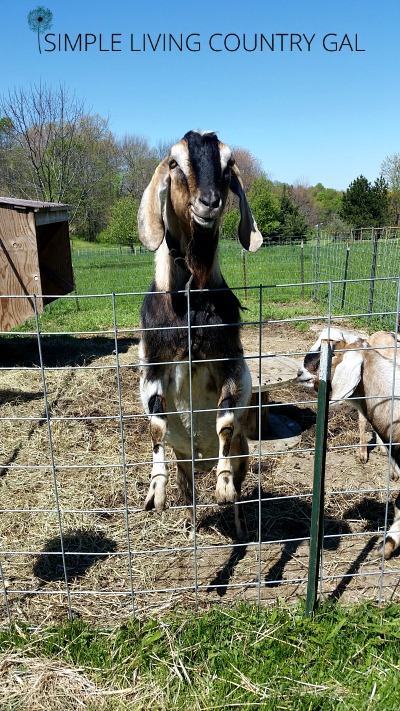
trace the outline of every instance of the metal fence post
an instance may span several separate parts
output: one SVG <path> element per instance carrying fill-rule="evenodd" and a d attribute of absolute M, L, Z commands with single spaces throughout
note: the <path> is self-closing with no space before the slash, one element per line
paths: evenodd
<path fill-rule="evenodd" d="M 376 270 L 377 254 L 377 249 L 379 236 L 378 235 L 378 230 L 373 229 L 373 241 L 372 260 L 371 264 L 370 285 L 368 301 L 368 314 L 370 320 L 371 318 L 373 310 L 374 291 Z"/>
<path fill-rule="evenodd" d="M 318 298 L 318 286 L 320 270 L 320 259 L 321 241 L 321 237 L 320 224 L 317 224 L 316 227 L 317 242 L 316 249 L 316 253 L 315 276 L 315 281 L 314 298 L 317 302 Z"/>
<path fill-rule="evenodd" d="M 344 272 L 343 283 L 342 293 L 341 304 L 341 308 L 344 308 L 346 291 L 347 283 L 348 269 L 350 250 L 350 244 L 348 241 L 347 243 Z"/>
<path fill-rule="evenodd" d="M 304 269 L 304 240 L 302 237 L 301 241 L 300 250 L 300 266 L 301 276 L 300 274 L 302 287 L 301 292 L 301 296 L 304 297 L 304 284 L 305 280 Z"/>
<path fill-rule="evenodd" d="M 321 344 L 321 351 L 318 394 L 318 403 L 315 450 L 312 509 L 311 520 L 309 566 L 306 605 L 306 616 L 310 617 L 316 606 L 317 594 L 323 540 L 324 499 L 326 454 L 327 442 L 327 426 L 329 402 L 329 389 L 332 348 L 329 340 L 323 340 Z"/>

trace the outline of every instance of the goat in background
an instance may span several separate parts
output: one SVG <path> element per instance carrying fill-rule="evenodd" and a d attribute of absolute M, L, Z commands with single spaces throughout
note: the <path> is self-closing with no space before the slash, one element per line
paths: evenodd
<path fill-rule="evenodd" d="M 349 345 L 344 342 L 338 343 L 332 357 L 331 374 L 331 403 L 349 399 L 372 426 L 379 436 L 389 452 L 392 472 L 396 472 L 398 478 L 400 471 L 400 368 L 396 361 L 391 361 L 383 356 L 379 350 L 371 348 L 369 342 L 360 338 L 356 342 Z M 385 559 L 389 559 L 400 546 L 400 493 L 398 493 L 394 506 L 394 520 L 382 545 Z M 313 385 L 318 390 L 318 376 Z"/>
<path fill-rule="evenodd" d="M 318 377 L 320 360 L 321 340 L 330 339 L 334 351 L 339 344 L 347 346 L 356 343 L 361 338 L 360 335 L 333 327 L 330 327 L 323 330 L 304 358 L 303 364 L 299 369 L 297 378 L 299 383 L 307 388 L 313 387 L 315 382 Z M 396 346 L 400 349 L 400 337 L 398 333 L 383 331 L 378 331 L 367 337 L 368 344 L 385 358 L 393 362 L 395 356 Z M 366 463 L 368 460 L 368 447 L 366 427 L 367 421 L 362 411 L 358 409 L 358 417 L 360 444 L 357 454 L 361 463 Z M 386 453 L 387 449 L 383 444 L 377 434 L 376 440 L 381 450 Z M 392 468 L 393 478 L 398 479 L 397 472 Z"/>
<path fill-rule="evenodd" d="M 240 303 L 222 277 L 218 256 L 219 227 L 229 188 L 240 198 L 239 240 L 246 250 L 255 251 L 262 245 L 262 239 L 247 202 L 240 173 L 229 148 L 212 132 L 189 131 L 170 151 L 169 156 L 160 163 L 143 195 L 138 214 L 139 238 L 149 250 L 156 251 L 154 280 L 144 300 L 141 313 L 142 332 L 139 353 L 141 365 L 141 397 L 145 411 L 149 414 L 153 456 L 150 486 L 145 502 L 145 509 L 163 510 L 166 502 L 166 486 L 169 477 L 166 465 L 165 442 L 170 444 L 176 456 L 178 486 L 188 509 L 188 519 L 193 522 L 192 501 L 193 488 L 192 469 L 208 471 L 217 463 L 216 499 L 219 504 L 238 502 L 248 463 L 248 446 L 244 428 L 246 411 L 251 395 L 251 379 L 240 340 Z M 237 537 L 242 535 L 240 515 L 235 505 L 235 521 Z"/>

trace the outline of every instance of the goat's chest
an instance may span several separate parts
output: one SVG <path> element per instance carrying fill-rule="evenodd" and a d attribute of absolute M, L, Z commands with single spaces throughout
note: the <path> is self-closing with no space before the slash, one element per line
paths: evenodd
<path fill-rule="evenodd" d="M 192 365 L 191 380 L 189 376 L 189 365 L 185 363 L 176 363 L 171 368 L 166 397 L 168 416 L 168 428 L 167 439 L 170 445 L 177 451 L 191 457 L 191 431 L 193 431 L 193 442 L 196 455 L 205 458 L 216 458 L 218 454 L 218 439 L 215 426 L 216 416 L 216 411 L 221 384 L 217 382 L 218 376 L 211 363 L 198 363 Z M 214 462 L 205 462 L 205 469 L 210 469 Z"/>

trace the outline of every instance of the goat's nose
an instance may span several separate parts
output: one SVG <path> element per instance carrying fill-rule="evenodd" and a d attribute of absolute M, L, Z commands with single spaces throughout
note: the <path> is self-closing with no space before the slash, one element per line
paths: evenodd
<path fill-rule="evenodd" d="M 208 208 L 215 208 L 219 207 L 220 201 L 220 196 L 219 192 L 212 189 L 207 189 L 209 190 L 204 190 L 200 193 L 199 197 L 199 201 Z"/>

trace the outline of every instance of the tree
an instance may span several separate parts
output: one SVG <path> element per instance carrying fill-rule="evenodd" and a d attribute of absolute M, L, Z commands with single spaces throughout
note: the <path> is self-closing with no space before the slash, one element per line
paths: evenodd
<path fill-rule="evenodd" d="M 118 158 L 115 140 L 108 126 L 108 121 L 97 115 L 84 115 L 78 123 L 71 159 L 75 161 L 76 174 L 74 180 L 65 195 L 66 201 L 72 204 L 74 208 L 71 214 L 71 220 L 75 229 L 83 238 L 93 241 L 99 232 L 104 229 L 109 211 L 116 198 L 119 184 L 118 167 Z"/>
<path fill-rule="evenodd" d="M 64 202 L 73 204 L 71 223 L 89 239 L 93 239 L 97 231 L 103 226 L 106 212 L 115 195 L 117 168 L 115 141 L 108 127 L 108 122 L 99 116 L 92 116 L 85 113 L 84 102 L 78 100 L 62 86 L 55 90 L 39 83 L 29 90 L 15 89 L 0 100 L 0 112 L 3 116 L 3 130 L 9 142 L 9 148 L 5 160 L 7 167 L 6 185 L 11 195 L 52 202 Z"/>
<path fill-rule="evenodd" d="M 374 209 L 374 214 L 376 222 L 376 226 L 382 226 L 387 224 L 389 216 L 388 184 L 382 175 L 376 179 L 372 188 L 372 194 L 373 198 L 372 202 Z"/>
<path fill-rule="evenodd" d="M 64 201 L 66 192 L 75 178 L 75 160 L 71 161 L 71 153 L 74 149 L 74 141 L 79 121 L 84 115 L 84 104 L 68 94 L 65 88 L 61 86 L 56 91 L 39 83 L 28 90 L 16 88 L 0 100 L 0 112 L 9 122 L 8 136 L 24 154 L 27 172 L 19 176 L 21 193 L 46 201 Z"/>
<path fill-rule="evenodd" d="M 394 226 L 398 226 L 400 223 L 400 153 L 395 153 L 386 157 L 381 166 L 381 171 L 382 175 L 387 181 L 389 188 L 389 221 Z"/>
<path fill-rule="evenodd" d="M 120 165 L 121 187 L 121 194 L 128 193 L 136 199 L 140 199 L 144 191 L 151 179 L 154 171 L 159 161 L 155 149 L 151 149 L 147 141 L 144 137 L 133 135 L 125 135 L 118 143 L 118 149 Z"/>
<path fill-rule="evenodd" d="M 298 207 L 291 198 L 288 187 L 287 185 L 283 185 L 283 187 L 279 203 L 279 233 L 283 236 L 303 236 L 307 231 L 307 223 L 305 218 L 301 213 Z"/>
<path fill-rule="evenodd" d="M 305 183 L 301 182 L 297 182 L 293 185 L 287 186 L 286 189 L 292 203 L 298 210 L 298 214 L 304 217 L 307 227 L 312 227 L 320 221 L 320 207 L 316 200 L 313 189 Z"/>
<path fill-rule="evenodd" d="M 388 210 L 388 190 L 386 181 L 382 177 L 376 180 L 373 186 L 363 175 L 361 175 L 353 181 L 343 195 L 340 213 L 340 217 L 354 228 L 381 226 L 387 221 Z"/>
<path fill-rule="evenodd" d="M 224 237 L 228 239 L 235 240 L 238 238 L 238 231 L 240 220 L 240 211 L 236 208 L 231 209 L 233 210 L 228 211 L 225 215 L 223 219 L 223 224 L 222 228 Z"/>
<path fill-rule="evenodd" d="M 273 194 L 271 183 L 264 175 L 254 179 L 250 190 L 248 194 L 248 201 L 256 221 L 259 229 L 263 236 L 267 236 L 276 233 L 279 227 L 279 213 L 280 209 L 278 197 Z"/>
<path fill-rule="evenodd" d="M 111 209 L 111 215 L 108 227 L 104 234 L 105 241 L 117 244 L 127 245 L 132 248 L 135 243 L 139 243 L 137 220 L 138 202 L 134 197 L 128 195 L 121 198 L 115 203 Z"/>
<path fill-rule="evenodd" d="M 244 147 L 234 146 L 231 149 L 237 166 L 240 172 L 246 194 L 248 193 L 255 179 L 263 176 L 264 174 L 260 160 Z M 230 192 L 227 199 L 226 210 L 229 211 L 238 205 L 238 198 L 231 192 Z"/>
<path fill-rule="evenodd" d="M 315 196 L 315 199 L 318 206 L 318 218 L 316 223 L 322 223 L 326 226 L 334 224 L 341 224 L 337 221 L 340 220 L 339 215 L 341 209 L 342 199 L 342 194 L 341 192 L 331 188 L 326 188 L 321 184 L 319 184 L 312 189 Z"/>

